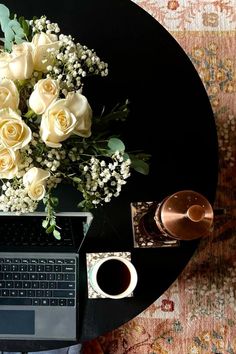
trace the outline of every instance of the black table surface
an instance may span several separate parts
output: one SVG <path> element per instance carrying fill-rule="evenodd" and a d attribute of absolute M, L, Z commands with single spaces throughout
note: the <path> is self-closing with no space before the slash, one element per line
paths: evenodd
<path fill-rule="evenodd" d="M 122 130 L 122 138 L 128 150 L 142 149 L 152 155 L 149 175 L 145 176 L 133 173 L 120 196 L 107 205 L 94 211 L 94 220 L 80 253 L 80 280 L 78 340 L 83 342 L 116 328 L 136 316 L 154 302 L 171 284 L 181 272 L 195 251 L 199 241 L 182 242 L 180 247 L 169 249 L 133 249 L 130 207 L 131 201 L 160 201 L 167 196 L 177 191 L 189 189 L 199 192 L 206 196 L 210 202 L 214 202 L 217 181 L 218 163 L 216 126 L 207 94 L 199 77 L 187 55 L 171 35 L 156 21 L 137 5 L 128 0 L 69 0 L 61 2 L 44 0 L 36 1 L 25 1 L 3 0 L 11 11 L 28 19 L 45 14 L 50 20 L 59 24 L 62 33 L 71 34 L 77 41 L 95 49 L 98 55 L 109 64 L 109 76 L 105 78 L 92 78 L 87 80 L 84 91 L 93 108 L 104 104 L 109 107 L 128 98 L 130 102 L 130 115 Z M 138 283 L 133 297 L 120 300 L 104 299 L 88 299 L 85 258 L 86 252 L 105 252 L 107 251 L 131 251 L 132 261 L 138 271 Z M 0 350 L 11 351 L 35 351 L 63 347 L 75 343 L 58 341 L 14 341 L 0 340 Z M 69 197 L 64 199 L 63 211 L 76 209 L 76 201 L 73 191 L 68 190 Z"/>

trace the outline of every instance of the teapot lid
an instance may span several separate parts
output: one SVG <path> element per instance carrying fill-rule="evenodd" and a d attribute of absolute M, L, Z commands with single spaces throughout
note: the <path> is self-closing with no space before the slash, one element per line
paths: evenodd
<path fill-rule="evenodd" d="M 163 231 L 170 236 L 177 239 L 190 240 L 205 236 L 210 233 L 213 222 L 213 210 L 211 205 L 207 199 L 203 195 L 191 190 L 185 190 L 183 191 L 179 191 L 168 197 L 160 204 L 155 213 L 155 220 L 158 227 L 160 224 Z"/>

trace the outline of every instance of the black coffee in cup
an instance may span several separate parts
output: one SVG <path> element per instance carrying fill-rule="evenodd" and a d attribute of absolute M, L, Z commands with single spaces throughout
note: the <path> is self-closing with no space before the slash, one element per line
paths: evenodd
<path fill-rule="evenodd" d="M 102 264 L 98 270 L 97 275 L 97 282 L 102 291 L 110 295 L 117 295 L 123 293 L 128 287 L 130 283 L 131 279 L 130 271 L 126 265 L 123 262 L 116 259 L 111 259 L 106 261 Z"/>

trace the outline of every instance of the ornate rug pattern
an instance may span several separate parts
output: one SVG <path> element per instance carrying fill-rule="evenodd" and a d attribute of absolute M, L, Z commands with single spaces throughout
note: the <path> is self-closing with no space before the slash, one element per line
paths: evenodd
<path fill-rule="evenodd" d="M 136 0 L 135 2 L 160 22 L 173 36 L 180 44 L 192 61 L 204 84 L 213 109 L 218 130 L 220 167 L 217 195 L 215 207 L 225 208 L 225 215 L 216 218 L 214 236 L 212 240 L 201 241 L 199 248 L 183 272 L 170 288 L 145 311 L 131 321 L 117 329 L 83 345 L 83 354 L 207 354 L 211 353 L 222 354 L 236 354 L 236 165 L 235 161 L 236 153 L 235 127 L 236 121 L 236 0 Z"/>

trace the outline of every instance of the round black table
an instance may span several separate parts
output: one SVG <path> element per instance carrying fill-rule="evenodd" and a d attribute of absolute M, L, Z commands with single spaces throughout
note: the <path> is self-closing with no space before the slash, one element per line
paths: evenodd
<path fill-rule="evenodd" d="M 214 119 L 207 95 L 200 79 L 191 62 L 180 46 L 162 26 L 143 10 L 129 0 L 70 0 L 62 2 L 43 0 L 33 2 L 7 0 L 3 1 L 12 11 L 29 19 L 35 15 L 39 17 L 44 14 L 54 22 L 58 22 L 62 33 L 70 34 L 78 41 L 94 49 L 101 58 L 109 63 L 109 76 L 105 78 L 92 78 L 87 80 L 84 92 L 93 107 L 100 107 L 104 104 L 109 107 L 128 98 L 130 102 L 130 115 L 122 130 L 122 138 L 128 150 L 142 149 L 152 155 L 149 175 L 145 176 L 133 173 L 120 196 L 107 205 L 94 211 L 94 220 L 80 254 L 80 285 L 78 338 L 80 342 L 91 339 L 115 328 L 133 318 L 149 306 L 170 286 L 186 265 L 198 245 L 198 241 L 182 242 L 179 248 L 134 249 L 133 244 L 130 207 L 130 202 L 141 201 L 158 201 L 177 191 L 191 189 L 205 195 L 213 204 L 216 190 L 218 165 L 217 148 L 217 137 Z M 87 299 L 86 263 L 85 258 L 86 252 L 132 251 L 132 261 L 138 272 L 138 284 L 133 297 L 121 300 L 101 299 Z M 0 350 L 11 351 L 33 351 L 64 347 L 72 343 L 67 342 L 21 341 L 8 341 L 0 340 Z M 74 209 L 75 204 L 72 193 L 64 202 L 64 209 Z"/>

